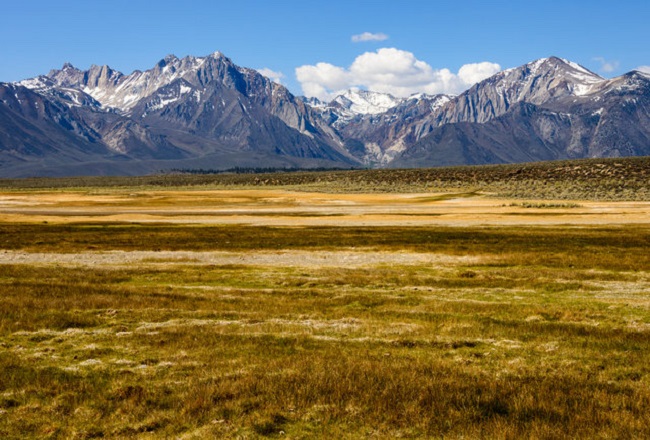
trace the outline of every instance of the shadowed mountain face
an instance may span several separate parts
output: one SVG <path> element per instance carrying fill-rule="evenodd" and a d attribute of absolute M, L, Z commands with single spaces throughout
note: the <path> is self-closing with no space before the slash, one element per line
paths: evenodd
<path fill-rule="evenodd" d="M 282 86 L 272 82 L 253 70 L 238 67 L 220 53 L 201 58 L 191 57 L 179 59 L 170 55 L 146 72 L 135 72 L 128 76 L 106 67 L 93 66 L 87 71 L 81 71 L 68 64 L 43 76 L 15 84 L 0 84 L 0 176 L 88 174 L 140 174 L 174 168 L 228 168 L 236 166 L 288 167 L 353 166 L 360 163 L 345 150 L 339 135 L 308 106 L 294 97 Z"/>
<path fill-rule="evenodd" d="M 547 59 L 498 74 L 476 85 L 446 105 L 436 116 L 435 129 L 405 151 L 391 163 L 390 167 L 408 167 L 537 161 L 542 160 L 650 155 L 650 77 L 640 72 L 632 72 L 610 80 L 600 79 L 594 74 L 559 59 Z"/>
<path fill-rule="evenodd" d="M 503 71 L 475 85 L 452 101 L 444 110 L 436 115 L 436 121 L 438 125 L 457 122 L 469 122 L 484 123 L 507 112 L 512 105 L 523 102 L 539 105 L 568 98 L 570 99 L 586 95 L 595 87 L 604 81 L 601 77 L 574 63 L 554 57 L 534 61 L 520 67 Z"/>
<path fill-rule="evenodd" d="M 533 161 L 567 158 L 628 156 L 650 154 L 649 147 L 650 126 L 648 122 L 649 94 L 648 90 L 649 76 L 639 72 L 633 72 L 611 80 L 607 80 L 572 62 L 555 57 L 550 57 L 499 73 L 477 84 L 459 96 L 438 95 L 434 96 L 418 95 L 399 100 L 388 95 L 348 92 L 338 97 L 328 104 L 316 103 L 321 115 L 339 131 L 349 151 L 369 166 L 413 167 Z M 367 102 L 390 103 L 389 108 L 378 111 Z"/>
<path fill-rule="evenodd" d="M 336 98 L 329 104 L 320 106 L 321 115 L 340 133 L 349 151 L 365 164 L 371 166 L 386 166 L 397 156 L 432 130 L 436 111 L 452 98 L 446 95 L 435 95 L 417 94 L 405 99 L 397 99 L 389 95 L 373 92 L 350 91 Z M 385 105 L 371 105 L 376 103 Z"/>
<path fill-rule="evenodd" d="M 551 57 L 497 73 L 458 96 L 420 94 L 405 98 L 359 90 L 350 90 L 328 103 L 294 97 L 287 89 L 250 69 L 240 67 L 218 52 L 205 57 L 166 57 L 149 70 L 125 75 L 106 66 L 93 66 L 85 72 L 68 64 L 48 74 L 13 84 L 0 83 L 0 176 L 111 174 L 136 175 L 177 168 L 224 169 L 234 167 L 348 167 L 352 166 L 407 167 L 537 161 L 568 158 L 650 155 L 650 75 L 635 71 L 608 81 L 570 61 Z"/>

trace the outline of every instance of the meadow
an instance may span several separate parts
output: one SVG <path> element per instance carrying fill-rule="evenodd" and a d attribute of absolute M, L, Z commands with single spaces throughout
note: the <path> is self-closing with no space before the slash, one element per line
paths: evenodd
<path fill-rule="evenodd" d="M 610 186 L 600 188 L 612 198 L 530 196 L 544 183 L 527 179 L 450 187 L 399 184 L 400 191 L 369 190 L 367 183 L 323 184 L 295 187 L 294 174 L 277 176 L 278 184 L 261 190 L 256 182 L 164 182 L 119 180 L 120 185 L 58 184 L 48 181 L 6 182 L 0 190 L 0 438 L 537 438 L 649 438 L 650 431 L 650 204 L 641 189 L 616 198 Z"/>

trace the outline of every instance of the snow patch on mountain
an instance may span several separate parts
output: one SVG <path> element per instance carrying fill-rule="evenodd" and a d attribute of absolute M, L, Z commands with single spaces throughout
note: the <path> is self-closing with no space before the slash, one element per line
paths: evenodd
<path fill-rule="evenodd" d="M 306 104 L 315 109 L 321 110 L 325 110 L 328 106 L 329 104 L 326 102 L 324 102 L 319 99 L 315 97 L 309 97 L 301 96 L 297 98 L 299 99 Z M 275 94 L 275 89 L 274 92 Z"/>
<path fill-rule="evenodd" d="M 350 111 L 353 114 L 377 114 L 384 113 L 388 110 L 400 104 L 404 100 L 396 98 L 389 94 L 356 89 L 349 89 L 335 98 L 330 105 L 339 106 Z"/>
<path fill-rule="evenodd" d="M 430 108 L 433 112 L 438 109 L 444 105 L 452 100 L 453 96 L 445 95 L 435 95 L 419 94 L 417 96 L 413 95 L 407 99 L 410 100 L 415 99 L 418 101 L 426 100 L 430 102 Z"/>
<path fill-rule="evenodd" d="M 570 66 L 574 69 L 585 74 L 590 77 L 597 77 L 601 79 L 600 77 L 582 66 L 576 63 L 566 59 L 560 58 L 562 61 Z"/>
<path fill-rule="evenodd" d="M 647 70 L 634 70 L 633 72 L 638 74 L 647 78 L 650 78 L 650 70 L 646 71 Z"/>
<path fill-rule="evenodd" d="M 53 71 L 46 77 L 39 77 L 24 81 L 26 87 L 32 88 L 45 86 L 49 83 L 60 86 L 70 85 L 78 88 L 98 101 L 105 107 L 116 109 L 123 114 L 127 114 L 143 99 L 151 96 L 162 88 L 181 78 L 196 79 L 197 73 L 208 59 L 220 59 L 224 57 L 220 52 L 216 52 L 206 57 L 198 57 L 190 56 L 180 59 L 173 55 L 169 55 L 156 64 L 154 68 L 143 72 L 137 70 L 127 76 L 106 66 L 92 66 L 88 71 L 83 72 L 66 63 L 62 69 Z M 195 91 L 187 83 L 181 86 L 180 95 Z"/>
<path fill-rule="evenodd" d="M 17 84 L 32 90 L 39 90 L 46 89 L 52 87 L 53 83 L 48 77 L 40 75 L 40 76 L 33 78 L 23 80 L 17 83 Z"/>
<path fill-rule="evenodd" d="M 90 96 L 79 90 L 69 87 L 56 87 L 56 84 L 47 76 L 41 75 L 37 77 L 20 81 L 14 84 L 22 86 L 40 94 L 54 99 L 64 104 L 69 107 L 76 107 L 89 106 L 98 109 L 102 106 Z"/>

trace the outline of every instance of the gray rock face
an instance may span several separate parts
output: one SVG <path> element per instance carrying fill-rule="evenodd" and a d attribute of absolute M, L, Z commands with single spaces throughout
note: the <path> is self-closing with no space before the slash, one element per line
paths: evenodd
<path fill-rule="evenodd" d="M 0 111 L 6 116 L 0 126 L 0 175 L 8 176 L 61 174 L 61 158 L 67 157 L 65 171 L 73 174 L 96 173 L 139 174 L 173 168 L 227 168 L 237 166 L 285 167 L 352 166 L 360 163 L 345 150 L 339 135 L 310 107 L 290 94 L 286 88 L 269 80 L 253 70 L 239 67 L 219 52 L 206 57 L 166 57 L 150 70 L 125 75 L 106 66 L 93 66 L 87 71 L 81 71 L 68 64 L 43 76 L 13 84 L 3 84 Z M 84 154 L 62 154 L 65 149 L 84 151 Z M 17 102 L 16 89 L 24 96 Z M 37 156 L 39 164 L 31 169 Z M 37 116 L 47 111 L 47 117 Z M 21 153 L 14 151 L 20 145 Z"/>
<path fill-rule="evenodd" d="M 391 167 L 404 167 L 521 162 L 559 159 L 633 156 L 650 155 L 650 76 L 639 72 L 632 72 L 610 80 L 600 79 L 585 75 L 579 82 L 572 71 L 568 77 L 561 71 L 556 78 L 548 73 L 558 71 L 557 62 L 527 80 L 542 90 L 512 84 L 504 80 L 511 72 L 502 73 L 477 85 L 442 108 L 437 116 L 439 124 L 429 135 L 414 144 L 392 163 Z M 519 99 L 516 103 L 507 99 L 508 91 Z M 529 70 L 525 65 L 522 72 Z"/>
<path fill-rule="evenodd" d="M 601 77 L 574 63 L 555 57 L 550 57 L 533 62 L 520 67 L 503 71 L 477 84 L 451 101 L 448 105 L 441 108 L 435 119 L 438 126 L 449 123 L 462 122 L 471 122 L 484 123 L 507 112 L 513 104 L 525 102 L 537 105 L 564 98 L 584 96 L 604 81 Z"/>
<path fill-rule="evenodd" d="M 107 108 L 112 108 L 124 115 L 136 118 L 147 116 L 163 108 L 181 102 L 187 102 L 186 98 L 195 99 L 199 104 L 217 92 L 232 91 L 249 101 L 249 105 L 260 106 L 283 121 L 287 125 L 307 135 L 319 135 L 321 129 L 331 141 L 341 142 L 328 125 L 315 118 L 312 109 L 296 98 L 284 87 L 269 80 L 254 70 L 238 67 L 228 58 L 218 51 L 206 57 L 196 57 L 190 56 L 180 59 L 173 55 L 168 55 L 151 69 L 144 72 L 136 71 L 129 75 L 124 75 L 106 66 L 92 66 L 88 71 L 83 72 L 67 64 L 60 70 L 51 71 L 47 78 L 58 86 L 80 90 L 94 98 Z M 145 100 L 149 105 L 144 114 L 139 113 Z M 186 105 L 185 110 L 190 110 Z"/>
<path fill-rule="evenodd" d="M 433 120 L 432 116 L 436 110 L 451 99 L 448 95 L 435 95 L 417 94 L 405 99 L 398 99 L 388 94 L 350 89 L 327 104 L 311 101 L 324 120 L 331 126 L 335 128 L 343 139 L 349 152 L 369 166 L 384 166 L 409 146 L 431 131 Z"/>
<path fill-rule="evenodd" d="M 409 147 L 426 135 L 434 128 L 432 117 L 439 108 L 450 100 L 450 96 L 444 95 L 428 96 L 423 94 L 406 99 L 398 105 L 381 114 L 360 115 L 352 119 L 339 129 L 344 139 L 357 141 L 363 144 L 363 152 L 359 156 L 367 165 L 385 166 Z"/>
<path fill-rule="evenodd" d="M 546 155 L 504 153 L 503 157 L 478 155 L 463 159 L 463 151 L 483 143 L 495 141 L 496 133 L 479 135 L 482 140 L 472 138 L 471 133 L 459 127 L 442 130 L 445 125 L 463 123 L 484 124 L 518 109 L 521 103 L 533 104 L 545 109 L 549 106 L 558 113 L 567 112 L 569 107 L 578 102 L 587 103 L 591 95 L 601 93 L 605 79 L 574 63 L 555 57 L 549 57 L 516 68 L 503 71 L 479 83 L 457 97 L 441 95 L 435 96 L 421 95 L 402 100 L 384 112 L 369 112 L 350 115 L 341 103 L 345 103 L 345 96 L 339 97 L 320 112 L 339 132 L 345 141 L 349 151 L 367 164 L 377 166 L 426 166 L 431 165 L 473 163 L 520 160 L 545 160 Z M 571 154 L 580 155 L 580 149 L 585 147 L 585 138 L 580 123 L 576 122 L 561 129 L 573 133 L 566 148 Z M 439 152 L 433 155 L 441 159 L 422 161 L 423 145 L 432 145 L 431 140 L 423 142 L 428 135 L 450 144 L 444 147 L 445 154 Z M 531 131 L 527 128 L 531 137 L 540 134 L 542 138 L 529 142 L 548 141 L 545 137 L 555 137 L 560 128 L 549 122 L 539 122 L 540 128 Z M 518 133 L 537 122 L 526 120 L 533 115 L 515 112 L 521 120 L 510 120 L 509 125 L 518 125 Z M 452 133 L 457 133 L 460 139 L 451 140 Z M 479 128 L 475 127 L 470 132 L 478 134 Z M 510 148 L 521 148 L 515 145 Z"/>
<path fill-rule="evenodd" d="M 239 67 L 219 52 L 203 57 L 166 57 L 150 69 L 125 75 L 106 66 L 92 66 L 84 72 L 67 63 L 59 70 L 15 84 L 0 84 L 0 176 L 103 174 L 144 174 L 172 168 L 289 167 L 349 166 L 413 167 L 533 161 L 570 158 L 650 155 L 650 75 L 634 71 L 608 81 L 574 63 L 553 56 L 500 72 L 457 96 L 418 94 L 405 99 L 363 90 L 350 90 L 328 103 L 293 96 L 287 89 L 250 69 Z"/>

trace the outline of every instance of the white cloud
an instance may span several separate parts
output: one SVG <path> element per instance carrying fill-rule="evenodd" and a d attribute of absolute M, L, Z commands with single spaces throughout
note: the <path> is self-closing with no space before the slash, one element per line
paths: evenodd
<path fill-rule="evenodd" d="M 286 77 L 285 76 L 282 72 L 277 72 L 265 67 L 261 69 L 257 69 L 258 73 L 279 84 L 282 84 L 282 78 Z"/>
<path fill-rule="evenodd" d="M 304 94 L 309 97 L 316 97 L 326 99 L 332 90 L 339 90 L 347 88 L 354 82 L 350 73 L 344 69 L 328 63 L 321 62 L 314 65 L 307 65 L 296 68 L 296 76 L 301 85 Z"/>
<path fill-rule="evenodd" d="M 364 33 L 351 36 L 351 41 L 357 43 L 361 42 L 378 41 L 384 41 L 388 39 L 388 35 L 381 33 L 376 33 L 364 32 Z"/>
<path fill-rule="evenodd" d="M 481 81 L 495 74 L 501 69 L 498 64 L 487 62 L 477 63 L 465 64 L 459 69 L 458 76 L 462 79 L 464 83 L 472 85 Z"/>
<path fill-rule="evenodd" d="M 640 66 L 635 69 L 635 70 L 650 74 L 650 66 Z"/>
<path fill-rule="evenodd" d="M 601 64 L 600 69 L 601 72 L 610 73 L 618 69 L 619 65 L 619 61 L 609 61 L 602 57 L 594 57 L 592 60 L 597 61 Z"/>
<path fill-rule="evenodd" d="M 501 68 L 498 64 L 486 62 L 463 65 L 456 74 L 447 69 L 435 69 L 425 62 L 417 59 L 413 53 L 393 48 L 383 48 L 373 52 L 366 52 L 356 58 L 348 69 L 327 63 L 319 63 L 315 65 L 307 65 L 296 68 L 296 76 L 302 87 L 303 93 L 307 96 L 314 96 L 324 100 L 330 100 L 342 91 L 353 87 L 357 87 L 374 91 L 388 93 L 398 97 L 403 97 L 422 92 L 430 94 L 462 92 L 476 83 L 498 72 Z"/>

